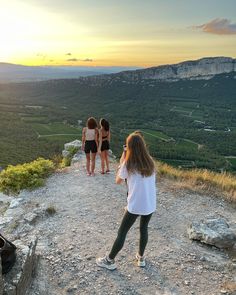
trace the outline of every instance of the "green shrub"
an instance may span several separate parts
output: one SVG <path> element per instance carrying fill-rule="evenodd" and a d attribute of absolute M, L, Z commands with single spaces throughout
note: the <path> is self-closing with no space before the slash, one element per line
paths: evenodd
<path fill-rule="evenodd" d="M 40 186 L 44 184 L 44 179 L 48 176 L 54 171 L 54 165 L 52 161 L 43 159 L 44 158 L 39 158 L 32 162 L 14 166 L 10 165 L 4 170 L 0 174 L 0 190 L 6 194 L 11 194 L 9 193 L 18 194 L 22 189 L 35 188 Z"/>
<path fill-rule="evenodd" d="M 72 158 L 73 157 L 70 156 L 63 158 L 61 163 L 60 168 L 64 168 L 70 166 Z"/>
<path fill-rule="evenodd" d="M 74 146 L 72 146 L 68 148 L 68 150 L 70 154 L 71 156 L 72 154 L 72 156 L 78 152 L 79 148 Z"/>
<path fill-rule="evenodd" d="M 52 161 L 56 169 L 57 168 L 61 168 L 61 166 L 63 159 L 62 155 L 58 154 L 56 154 L 52 157 Z"/>

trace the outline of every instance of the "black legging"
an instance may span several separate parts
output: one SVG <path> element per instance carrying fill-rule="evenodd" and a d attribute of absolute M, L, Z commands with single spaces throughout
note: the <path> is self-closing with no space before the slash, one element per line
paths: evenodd
<path fill-rule="evenodd" d="M 118 233 L 117 237 L 114 243 L 110 253 L 109 256 L 110 259 L 114 259 L 118 253 L 122 248 L 124 244 L 127 233 L 134 223 L 139 215 L 134 214 L 130 213 L 126 210 L 126 211 L 123 217 Z M 140 222 L 140 230 L 139 251 L 139 256 L 143 256 L 148 240 L 148 224 L 151 218 L 152 214 L 152 213 L 148 215 L 141 215 Z"/>

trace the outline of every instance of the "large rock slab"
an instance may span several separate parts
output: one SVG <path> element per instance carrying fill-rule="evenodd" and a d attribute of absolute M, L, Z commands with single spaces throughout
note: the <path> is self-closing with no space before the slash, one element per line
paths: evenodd
<path fill-rule="evenodd" d="M 79 140 L 74 140 L 74 141 L 67 143 L 64 145 L 64 150 L 68 151 L 70 148 L 76 148 L 81 149 L 82 145 L 82 142 Z"/>
<path fill-rule="evenodd" d="M 76 153 L 73 157 L 71 161 L 71 166 L 79 162 L 81 162 L 82 156 L 82 152 L 80 151 Z"/>
<path fill-rule="evenodd" d="M 222 218 L 213 218 L 203 221 L 203 220 L 199 222 L 192 222 L 189 226 L 187 230 L 190 239 L 194 240 L 198 240 L 206 244 L 213 245 L 219 248 L 232 248 L 236 243 L 236 236 L 235 232 L 231 229 L 230 228 L 227 222 Z"/>
<path fill-rule="evenodd" d="M 64 145 L 64 151 L 63 149 L 62 154 L 63 158 L 66 158 L 70 156 L 71 155 L 71 151 L 69 151 L 73 148 L 79 149 L 77 150 L 80 151 L 82 146 L 82 142 L 79 140 L 74 140 L 74 141 L 67 143 Z"/>
<path fill-rule="evenodd" d="M 35 266 L 36 260 L 36 256 L 35 251 L 37 243 L 37 237 L 32 237 L 29 241 L 25 243 L 20 240 L 13 241 L 17 248 L 17 259 L 15 264 L 11 271 L 3 277 L 4 281 L 4 288 L 3 295 L 25 295 L 26 291 L 29 286 L 31 282 L 32 276 Z"/>

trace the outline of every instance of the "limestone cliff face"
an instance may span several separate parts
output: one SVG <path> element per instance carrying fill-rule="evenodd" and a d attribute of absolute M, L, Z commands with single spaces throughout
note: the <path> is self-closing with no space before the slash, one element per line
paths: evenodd
<path fill-rule="evenodd" d="M 205 58 L 194 61 L 188 61 L 177 64 L 170 65 L 166 65 L 133 71 L 129 71 L 121 72 L 117 74 L 96 76 L 97 77 L 87 78 L 98 82 L 99 80 L 114 81 L 125 80 L 134 81 L 150 79 L 162 81 L 174 81 L 182 79 L 189 79 L 193 80 L 198 79 L 211 79 L 214 75 L 232 72 L 236 71 L 236 59 L 228 57 L 214 57 L 212 58 Z"/>
<path fill-rule="evenodd" d="M 236 59 L 225 57 L 217 57 L 215 58 L 205 58 L 195 61 L 188 61 L 173 65 L 167 65 L 156 67 L 149 68 L 144 70 L 139 70 L 120 73 L 121 76 L 125 78 L 136 79 L 174 80 L 185 79 L 200 78 L 204 79 L 208 79 L 212 77 L 217 74 L 228 73 L 236 70 Z"/>

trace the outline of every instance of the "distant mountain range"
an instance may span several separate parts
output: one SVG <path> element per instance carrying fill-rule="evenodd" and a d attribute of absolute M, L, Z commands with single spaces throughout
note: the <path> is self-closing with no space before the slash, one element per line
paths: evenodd
<path fill-rule="evenodd" d="M 228 73 L 236 71 L 236 59 L 229 57 L 210 57 L 192 61 L 187 61 L 176 64 L 170 65 L 166 65 L 144 69 L 139 69 L 132 71 L 124 71 L 119 73 L 107 75 L 101 75 L 94 77 L 88 77 L 83 79 L 86 80 L 91 81 L 96 84 L 103 83 L 110 83 L 113 81 L 120 81 L 132 83 L 136 83 L 138 81 L 145 80 L 162 81 L 171 82 L 180 80 L 184 79 L 195 80 L 207 80 L 213 78 L 215 75 Z"/>
<path fill-rule="evenodd" d="M 133 70 L 138 68 L 136 67 L 94 67 L 72 66 L 27 66 L 8 63 L 0 63 L 0 83 L 13 82 L 41 81 L 45 80 L 58 79 L 71 79 L 78 78 L 82 76 L 87 76 L 104 74 L 108 74 L 120 72 L 126 70 Z"/>
<path fill-rule="evenodd" d="M 73 79 L 82 77 L 81 79 L 92 83 L 93 84 L 110 83 L 113 81 L 122 81 L 132 83 L 142 80 L 150 80 L 171 82 L 183 79 L 198 80 L 208 80 L 218 74 L 230 73 L 236 71 L 236 59 L 229 57 L 210 57 L 192 61 L 187 61 L 171 65 L 165 65 L 143 69 L 139 69 L 136 67 L 92 67 L 70 66 L 27 66 L 5 63 L 0 63 L 0 83 L 11 82 L 39 81 L 55 79 Z"/>

